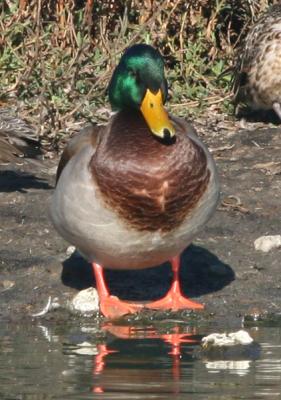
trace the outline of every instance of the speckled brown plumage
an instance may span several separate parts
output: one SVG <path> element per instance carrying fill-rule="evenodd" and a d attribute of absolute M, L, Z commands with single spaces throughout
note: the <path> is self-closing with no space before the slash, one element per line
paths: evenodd
<path fill-rule="evenodd" d="M 121 112 L 114 117 L 110 128 L 102 138 L 90 163 L 92 174 L 107 205 L 118 212 L 122 219 L 139 231 L 157 231 L 168 232 L 178 226 L 197 203 L 207 186 L 210 176 L 210 171 L 206 168 L 207 162 L 205 153 L 195 142 L 189 139 L 179 123 L 174 122 L 177 132 L 176 141 L 164 144 L 151 134 L 142 116 L 136 112 Z M 123 158 L 126 153 L 129 158 Z"/>
<path fill-rule="evenodd" d="M 26 155 L 30 156 L 35 155 L 39 152 L 39 144 L 37 136 L 35 131 L 33 127 L 32 127 L 23 120 L 17 116 L 13 110 L 4 106 L 3 108 L 0 108 L 0 162 L 12 162 L 16 161 L 17 157 L 22 157 Z"/>
<path fill-rule="evenodd" d="M 273 6 L 264 14 L 259 19 L 250 30 L 240 50 L 240 54 L 238 60 L 234 80 L 234 100 L 235 104 L 242 103 L 246 104 L 253 109 L 258 109 L 265 110 L 274 109 L 281 120 L 281 110 L 280 106 L 281 102 L 281 5 L 277 4 Z"/>

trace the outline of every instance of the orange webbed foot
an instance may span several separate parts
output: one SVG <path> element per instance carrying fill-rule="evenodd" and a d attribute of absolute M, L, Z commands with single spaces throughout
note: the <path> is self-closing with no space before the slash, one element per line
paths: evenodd
<path fill-rule="evenodd" d="M 141 303 L 136 303 L 124 301 L 115 296 L 110 295 L 100 299 L 100 310 L 105 317 L 111 319 L 116 319 L 121 317 L 127 314 L 133 314 L 139 312 L 145 306 Z"/>
<path fill-rule="evenodd" d="M 171 287 L 167 294 L 162 298 L 158 300 L 152 302 L 146 305 L 146 308 L 155 309 L 169 310 L 175 311 L 185 309 L 189 309 L 200 310 L 204 309 L 204 305 L 197 302 L 191 300 L 183 295 L 180 288 L 179 278 L 180 258 L 179 256 L 172 258 L 171 262 L 173 274 L 173 282 Z"/>
<path fill-rule="evenodd" d="M 162 298 L 156 301 L 139 303 L 120 300 L 119 298 L 110 294 L 105 282 L 103 274 L 103 268 L 99 264 L 93 263 L 93 268 L 95 275 L 97 288 L 100 300 L 100 312 L 106 317 L 110 319 L 115 319 L 128 314 L 136 313 L 144 309 L 153 309 L 170 310 L 175 311 L 184 309 L 199 310 L 204 309 L 204 305 L 191 300 L 188 298 L 182 295 L 180 287 L 179 278 L 180 257 L 175 257 L 171 260 L 173 275 L 173 282 L 171 287 L 167 294 Z"/>
<path fill-rule="evenodd" d="M 182 294 L 178 292 L 176 293 L 172 293 L 172 291 L 169 291 L 166 296 L 160 299 L 150 303 L 146 305 L 146 308 L 153 309 L 171 310 L 174 311 L 185 309 L 196 310 L 200 310 L 204 309 L 204 305 L 197 302 L 193 301 L 188 298 L 183 296 Z"/>

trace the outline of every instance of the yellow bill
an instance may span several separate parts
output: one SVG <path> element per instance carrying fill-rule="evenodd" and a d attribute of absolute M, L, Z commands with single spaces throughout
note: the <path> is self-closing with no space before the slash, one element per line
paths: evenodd
<path fill-rule="evenodd" d="M 157 93 L 153 94 L 148 88 L 146 93 L 141 105 L 140 109 L 152 133 L 159 137 L 164 138 L 172 138 L 175 134 L 175 129 L 170 121 L 167 113 L 163 106 L 162 95 L 160 88 Z"/>

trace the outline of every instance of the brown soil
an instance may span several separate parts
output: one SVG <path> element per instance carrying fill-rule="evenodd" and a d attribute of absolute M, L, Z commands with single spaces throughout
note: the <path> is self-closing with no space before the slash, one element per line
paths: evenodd
<path fill-rule="evenodd" d="M 277 313 L 281 307 L 281 297 L 280 250 L 276 249 L 266 253 L 254 250 L 254 240 L 260 236 L 281 234 L 280 211 L 281 185 L 281 152 L 280 127 L 250 124 L 251 130 L 241 129 L 236 125 L 213 120 L 208 122 L 208 134 L 201 124 L 197 124 L 199 134 L 211 149 L 216 160 L 221 180 L 221 202 L 213 218 L 182 257 L 182 285 L 185 292 L 206 304 L 205 314 L 232 318 L 246 314 L 270 312 Z M 21 165 L 1 165 L 0 170 L 0 317 L 14 320 L 29 318 L 32 313 L 40 311 L 50 296 L 57 297 L 62 305 L 78 291 L 94 284 L 90 266 L 79 257 L 66 255 L 68 245 L 55 231 L 48 218 L 48 200 L 53 191 L 55 170 L 58 159 L 39 162 L 23 161 Z M 138 300 L 158 297 L 167 290 L 171 277 L 168 265 L 149 270 L 134 272 L 119 272 L 107 271 L 112 291 L 121 297 Z"/>

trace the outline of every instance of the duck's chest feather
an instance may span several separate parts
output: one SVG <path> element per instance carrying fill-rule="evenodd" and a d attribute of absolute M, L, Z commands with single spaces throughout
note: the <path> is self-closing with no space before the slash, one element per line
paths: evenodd
<path fill-rule="evenodd" d="M 167 232 L 176 228 L 193 209 L 206 189 L 210 178 L 210 172 L 207 166 L 207 158 L 203 149 L 193 140 L 189 138 L 179 124 L 176 139 L 167 143 L 161 142 L 150 133 L 141 116 L 137 115 L 133 116 L 127 114 L 119 113 L 114 119 L 110 129 L 102 139 L 90 162 L 89 167 L 94 181 L 101 193 L 103 199 L 109 208 L 113 210 L 129 225 L 139 231 L 158 231 Z"/>
<path fill-rule="evenodd" d="M 144 124 L 137 125 L 135 117 L 125 123 L 118 113 L 101 135 L 97 145 L 84 147 L 68 161 L 61 174 L 51 204 L 51 217 L 56 228 L 65 239 L 76 246 L 89 261 L 97 260 L 104 265 L 114 268 L 143 268 L 157 265 L 180 253 L 190 242 L 214 212 L 218 198 L 218 185 L 216 171 L 213 160 L 204 146 L 192 132 L 187 135 L 187 131 L 191 128 L 184 122 L 173 118 L 177 132 L 177 142 L 165 145 L 154 139 Z"/>

